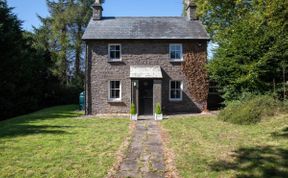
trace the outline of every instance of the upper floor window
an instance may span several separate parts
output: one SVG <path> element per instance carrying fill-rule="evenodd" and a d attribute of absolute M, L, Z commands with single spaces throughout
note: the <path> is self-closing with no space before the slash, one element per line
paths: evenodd
<path fill-rule="evenodd" d="M 170 85 L 169 89 L 170 89 L 169 95 L 169 99 L 172 101 L 181 101 L 182 99 L 182 98 L 183 82 L 181 81 L 170 81 Z"/>
<path fill-rule="evenodd" d="M 182 61 L 183 59 L 183 53 L 182 55 L 183 51 L 182 48 L 182 44 L 170 44 L 169 50 L 170 56 L 171 61 Z"/>
<path fill-rule="evenodd" d="M 109 100 L 112 101 L 121 101 L 121 85 L 120 81 L 109 81 Z"/>
<path fill-rule="evenodd" d="M 108 46 L 109 52 L 108 50 L 109 56 L 109 60 L 112 61 L 121 61 L 121 45 L 119 44 L 109 44 L 109 48 Z"/>

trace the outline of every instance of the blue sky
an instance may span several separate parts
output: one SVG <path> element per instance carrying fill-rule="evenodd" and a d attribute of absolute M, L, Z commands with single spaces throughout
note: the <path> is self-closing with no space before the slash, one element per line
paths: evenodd
<path fill-rule="evenodd" d="M 106 0 L 104 7 L 104 16 L 180 16 L 182 12 L 182 0 Z M 7 0 L 8 6 L 16 8 L 12 11 L 23 21 L 23 28 L 26 30 L 32 30 L 32 25 L 38 27 L 40 24 L 36 14 L 44 17 L 48 16 L 48 11 L 46 5 L 46 0 Z"/>

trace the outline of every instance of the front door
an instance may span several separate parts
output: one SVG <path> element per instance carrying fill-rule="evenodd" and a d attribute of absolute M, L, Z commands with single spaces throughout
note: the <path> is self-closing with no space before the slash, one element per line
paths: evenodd
<path fill-rule="evenodd" d="M 142 115 L 153 115 L 153 80 L 139 80 L 139 114 Z"/>

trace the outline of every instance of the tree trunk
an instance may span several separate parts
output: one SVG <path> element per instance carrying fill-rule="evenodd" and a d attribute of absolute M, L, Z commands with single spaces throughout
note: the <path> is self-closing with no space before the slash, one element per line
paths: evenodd
<path fill-rule="evenodd" d="M 77 35 L 76 39 L 75 52 L 76 53 L 75 56 L 75 77 L 79 76 L 80 74 L 80 69 L 81 53 L 82 49 L 81 47 L 82 39 L 81 41 L 82 31 L 82 27 L 80 23 L 78 24 L 77 25 Z"/>
<path fill-rule="evenodd" d="M 286 82 L 285 73 L 286 75 L 285 67 L 286 67 L 284 63 L 283 65 L 283 99 L 285 102 L 286 98 Z"/>
<path fill-rule="evenodd" d="M 66 83 L 67 86 L 69 82 L 68 76 L 68 72 L 69 62 L 67 58 L 67 54 L 68 46 L 66 38 L 67 38 L 67 30 L 66 25 L 65 25 L 62 30 L 61 37 L 61 44 L 62 48 L 61 51 L 61 55 L 60 59 L 62 64 L 60 71 L 61 69 L 61 76 L 62 74 L 61 78 L 63 79 L 63 83 Z"/>

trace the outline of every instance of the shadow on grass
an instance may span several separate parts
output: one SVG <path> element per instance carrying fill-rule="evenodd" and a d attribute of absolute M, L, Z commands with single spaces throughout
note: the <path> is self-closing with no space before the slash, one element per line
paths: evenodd
<path fill-rule="evenodd" d="M 30 135 L 37 134 L 67 134 L 69 133 L 64 130 L 71 127 L 73 126 L 57 125 L 52 125 L 56 123 L 52 120 L 59 119 L 66 119 L 81 116 L 81 113 L 77 112 L 75 112 L 76 108 L 73 104 L 68 106 L 62 106 L 54 107 L 46 109 L 30 114 L 21 116 L 3 121 L 1 122 L 0 129 L 0 138 L 7 137 L 13 137 Z M 45 120 L 45 125 L 40 123 Z"/>
<path fill-rule="evenodd" d="M 288 150 L 277 147 L 267 146 L 263 147 L 257 146 L 259 147 L 244 148 L 240 148 L 234 152 L 234 156 L 235 160 L 233 162 L 221 161 L 215 163 L 210 165 L 212 170 L 217 171 L 232 170 L 236 171 L 236 177 L 242 178 L 259 177 L 265 178 L 276 177 L 288 177 Z"/>
<path fill-rule="evenodd" d="M 282 130 L 275 132 L 274 131 L 271 135 L 274 137 L 279 137 L 288 138 L 288 127 L 283 128 Z"/>
<path fill-rule="evenodd" d="M 24 136 L 28 135 L 43 134 L 58 134 L 56 135 L 63 134 L 71 134 L 67 132 L 60 129 L 72 128 L 71 127 L 73 126 L 56 126 L 42 125 L 38 126 L 34 125 L 14 125 L 14 126 L 8 129 L 0 131 L 0 138 L 11 137 Z"/>

